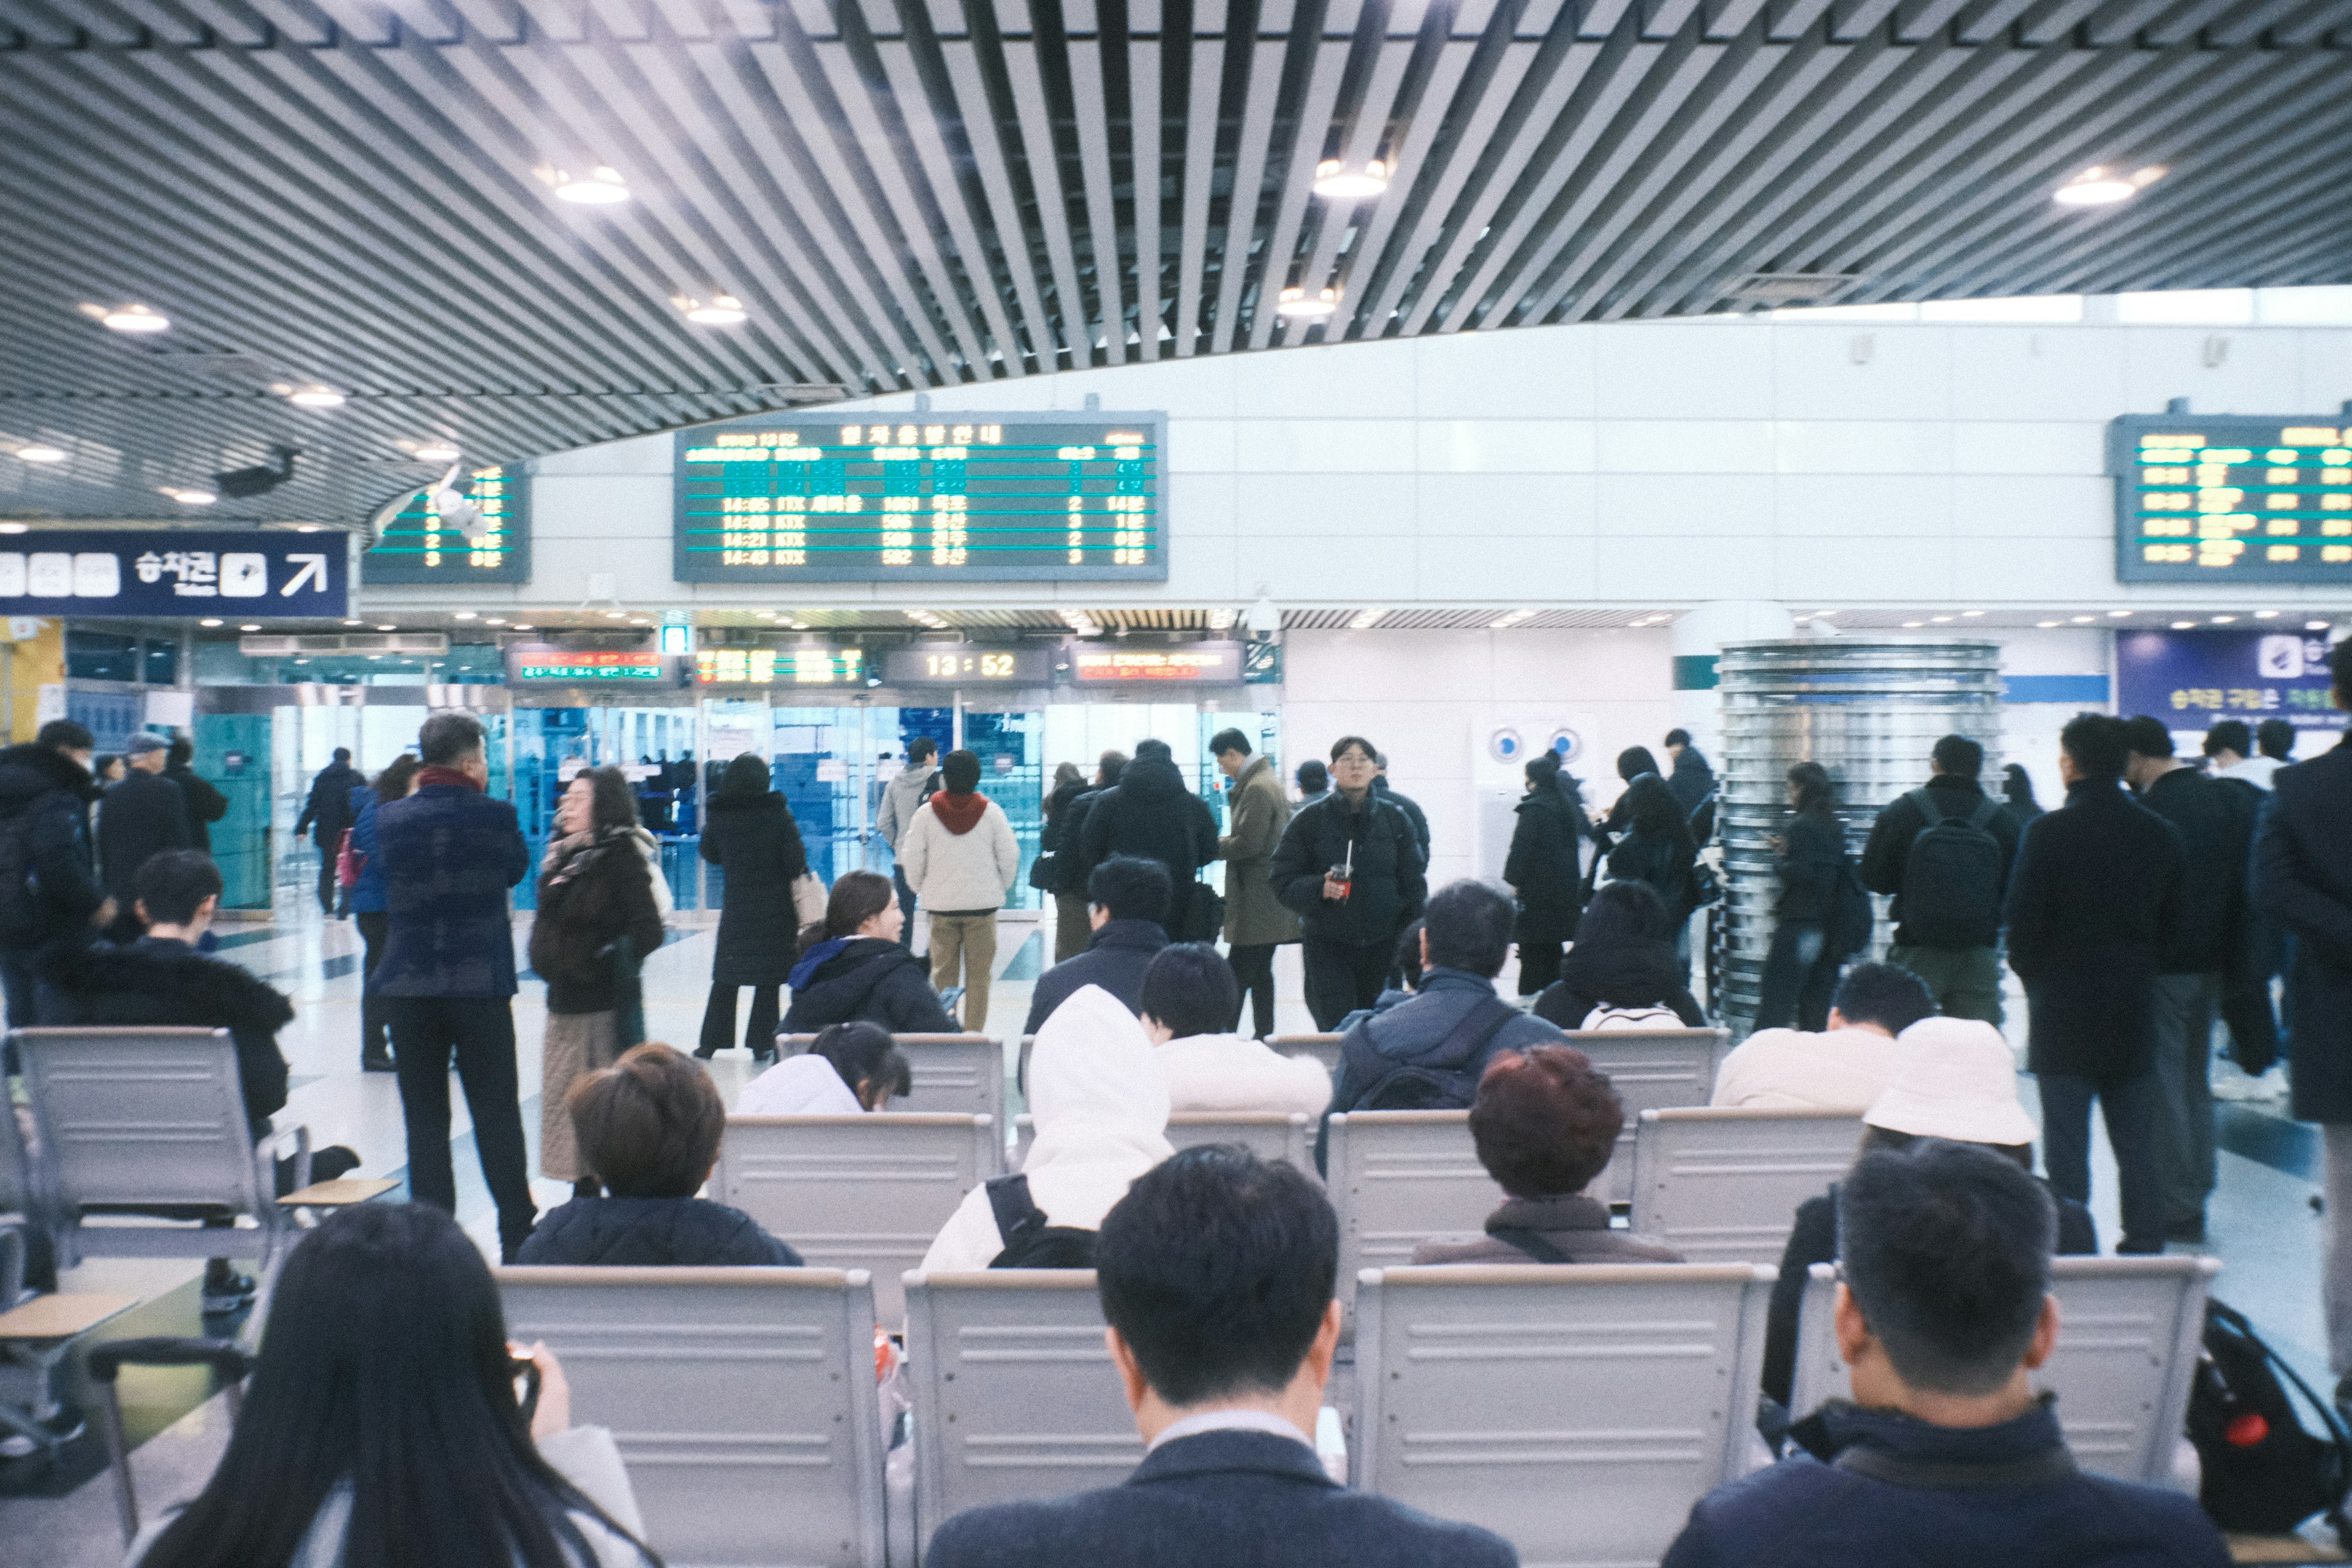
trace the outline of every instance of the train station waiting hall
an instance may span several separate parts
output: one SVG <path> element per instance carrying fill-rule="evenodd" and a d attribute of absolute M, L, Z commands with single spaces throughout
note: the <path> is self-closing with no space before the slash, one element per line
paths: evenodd
<path fill-rule="evenodd" d="M 0 1561 L 41 1563 L 989 1564 L 1034 1562 L 2113 1564 L 2336 1562 L 2352 1464 L 2352 208 L 2339 192 L 2352 19 L 2326 3 L 1181 6 L 491 0 L 181 6 L 45 0 L 0 11 Z"/>

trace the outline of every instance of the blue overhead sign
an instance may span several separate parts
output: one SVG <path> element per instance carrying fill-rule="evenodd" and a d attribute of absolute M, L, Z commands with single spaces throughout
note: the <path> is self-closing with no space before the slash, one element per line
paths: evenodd
<path fill-rule="evenodd" d="M 2256 631 L 2131 632 L 2117 638 L 2116 651 L 2118 710 L 2125 716 L 2154 715 L 2174 731 L 2200 731 L 2224 719 L 2237 718 L 2251 724 L 2271 717 L 2284 719 L 2302 729 L 2341 730 L 2348 716 L 2333 706 L 2327 666 L 2328 638 L 2324 632 Z"/>
<path fill-rule="evenodd" d="M 0 540 L 0 615 L 185 617 L 215 615 L 249 618 L 342 618 L 350 613 L 349 538 L 341 532 L 153 531 L 39 531 Z"/>

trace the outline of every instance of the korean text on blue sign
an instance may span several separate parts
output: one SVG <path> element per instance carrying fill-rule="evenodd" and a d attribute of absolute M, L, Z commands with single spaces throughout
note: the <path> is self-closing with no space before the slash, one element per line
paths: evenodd
<path fill-rule="evenodd" d="M 2116 643 L 2118 710 L 2126 716 L 2146 714 L 2158 718 L 2173 731 L 2198 731 L 2231 717 L 2250 723 L 2278 717 L 2304 729 L 2343 729 L 2347 716 L 2333 705 L 2326 661 L 2328 644 L 2325 633 L 2192 631 L 2182 633 L 2150 632 L 2125 635 Z"/>
<path fill-rule="evenodd" d="M 348 545 L 343 534 L 291 535 L 231 531 L 42 531 L 13 538 L 0 552 L 0 614 L 184 616 L 221 614 L 254 618 L 345 616 L 349 602 Z"/>

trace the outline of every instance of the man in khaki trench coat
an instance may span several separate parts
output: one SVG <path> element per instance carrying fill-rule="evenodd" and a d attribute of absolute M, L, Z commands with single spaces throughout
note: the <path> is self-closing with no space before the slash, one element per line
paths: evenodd
<path fill-rule="evenodd" d="M 1266 755 L 1252 755 L 1252 744 L 1241 730 L 1229 728 L 1213 736 L 1210 746 L 1220 769 L 1234 782 L 1228 796 L 1228 831 L 1218 841 L 1218 858 L 1226 862 L 1224 932 L 1233 970 L 1250 1003 L 1257 1038 L 1274 1034 L 1273 957 L 1276 946 L 1299 941 L 1298 918 L 1279 901 L 1268 874 L 1268 865 L 1287 825 L 1291 809 L 1279 777 Z"/>

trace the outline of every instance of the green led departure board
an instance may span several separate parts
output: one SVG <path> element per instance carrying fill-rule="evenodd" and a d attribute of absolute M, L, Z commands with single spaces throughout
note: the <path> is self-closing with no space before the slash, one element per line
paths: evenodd
<path fill-rule="evenodd" d="M 1039 581 L 1059 580 L 1160 582 L 1167 579 L 1163 413 L 1087 413 L 764 416 L 678 433 L 674 465 L 674 552 L 677 581 L 708 583 Z"/>
<path fill-rule="evenodd" d="M 2109 426 L 2109 471 L 2116 479 L 2118 581 L 2352 584 L 2352 428 L 2336 416 L 2211 416 L 2168 414 L 2119 416 Z"/>
<path fill-rule="evenodd" d="M 434 490 L 420 491 L 386 524 L 375 544 L 361 558 L 363 581 L 377 584 L 526 583 L 530 581 L 530 475 L 522 465 L 478 468 L 460 476 L 456 486 L 490 525 L 478 540 L 470 542 L 462 531 L 442 518 Z"/>

